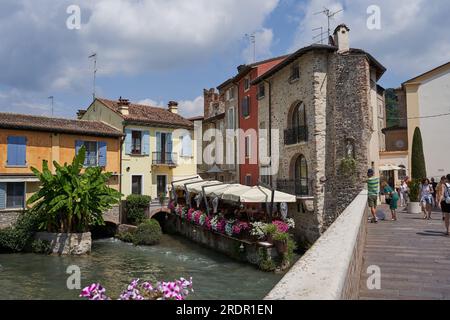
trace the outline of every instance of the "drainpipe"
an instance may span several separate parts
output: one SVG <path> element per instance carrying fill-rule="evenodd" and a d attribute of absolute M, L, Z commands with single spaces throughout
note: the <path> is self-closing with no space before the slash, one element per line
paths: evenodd
<path fill-rule="evenodd" d="M 272 89 L 271 82 L 266 80 L 263 81 L 268 84 L 269 94 L 269 98 L 268 96 L 269 102 L 269 120 L 268 124 L 269 130 L 268 136 L 269 134 L 269 156 L 271 160 L 270 160 L 270 166 L 272 163 L 272 159 L 271 159 L 272 155 L 272 135 L 271 131 L 272 125 Z M 273 189 L 273 183 L 272 179 L 273 179 L 272 175 L 270 175 L 269 182 L 270 185 Z"/>
<path fill-rule="evenodd" d="M 119 191 L 121 194 L 122 190 L 122 173 L 123 175 L 122 166 L 122 150 L 125 139 L 125 138 L 123 135 L 120 139 L 119 156 Z M 123 216 L 123 209 L 124 211 L 123 205 L 122 198 L 120 201 L 119 213 L 120 211 L 119 221 L 120 219 L 120 224 L 124 223 Z"/>

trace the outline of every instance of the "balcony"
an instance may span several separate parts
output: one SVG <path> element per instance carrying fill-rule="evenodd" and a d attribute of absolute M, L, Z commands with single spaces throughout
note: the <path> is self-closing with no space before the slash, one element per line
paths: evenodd
<path fill-rule="evenodd" d="M 178 158 L 178 154 L 176 153 L 162 152 L 153 152 L 152 163 L 155 166 L 163 166 L 176 167 L 177 165 L 176 159 Z"/>
<path fill-rule="evenodd" d="M 305 197 L 312 196 L 312 189 L 310 186 L 310 181 L 307 179 L 299 179 L 297 180 L 277 180 L 277 190 L 283 192 L 290 194 L 295 195 L 298 197 Z"/>
<path fill-rule="evenodd" d="M 297 144 L 301 142 L 307 142 L 308 140 L 308 131 L 307 126 L 299 126 L 301 127 L 297 127 L 286 129 L 284 132 L 284 137 L 285 145 L 293 145 Z"/>

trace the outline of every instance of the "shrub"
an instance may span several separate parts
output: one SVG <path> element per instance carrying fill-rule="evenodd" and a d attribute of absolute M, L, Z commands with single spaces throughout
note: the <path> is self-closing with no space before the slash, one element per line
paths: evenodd
<path fill-rule="evenodd" d="M 121 232 L 116 235 L 116 238 L 124 242 L 129 243 L 133 243 L 134 241 L 134 234 L 131 232 Z"/>
<path fill-rule="evenodd" d="M 274 224 L 267 224 L 264 228 L 264 233 L 267 235 L 272 235 L 278 232 L 276 231 L 278 230 L 276 225 Z"/>
<path fill-rule="evenodd" d="M 411 169 L 412 179 L 422 179 L 427 177 L 425 161 L 425 158 L 423 150 L 423 143 L 420 128 L 416 127 L 413 138 L 412 151 L 411 155 L 412 157 L 412 167 Z"/>
<path fill-rule="evenodd" d="M 136 231 L 133 236 L 134 240 L 133 243 L 136 245 L 153 245 L 158 244 L 161 239 L 162 235 L 162 230 L 160 225 L 157 220 L 153 219 L 149 219 L 139 225 Z"/>
<path fill-rule="evenodd" d="M 47 254 L 51 253 L 51 244 L 49 241 L 45 240 L 37 239 L 39 240 L 34 240 L 31 245 L 32 252 L 38 254 Z"/>
<path fill-rule="evenodd" d="M 30 168 L 39 180 L 42 186 L 40 190 L 33 195 L 26 203 L 34 206 L 30 209 L 46 218 L 40 227 L 50 232 L 74 233 L 85 232 L 92 226 L 104 225 L 103 214 L 120 201 L 121 193 L 107 186 L 107 183 L 111 176 L 111 173 L 103 173 L 101 167 L 89 167 L 83 172 L 86 151 L 84 145 L 73 159 L 72 164 L 65 164 L 62 166 L 55 161 L 53 163 L 56 170 L 55 175 L 48 169 L 48 162 L 44 160 L 42 173 L 35 168 Z"/>
<path fill-rule="evenodd" d="M 34 234 L 38 229 L 41 220 L 40 216 L 31 212 L 26 211 L 21 215 L 19 217 L 15 224 L 12 227 L 0 230 L 0 251 L 13 252 L 23 252 L 26 248 L 32 241 Z"/>
<path fill-rule="evenodd" d="M 127 214 L 127 218 L 128 222 L 132 224 L 137 225 L 141 223 L 146 219 L 145 210 L 148 208 L 151 201 L 151 197 L 142 195 L 129 195 L 126 200 Z"/>
<path fill-rule="evenodd" d="M 420 202 L 420 190 L 421 180 L 419 179 L 412 179 L 408 184 L 409 192 L 408 190 L 409 197 L 411 202 Z"/>

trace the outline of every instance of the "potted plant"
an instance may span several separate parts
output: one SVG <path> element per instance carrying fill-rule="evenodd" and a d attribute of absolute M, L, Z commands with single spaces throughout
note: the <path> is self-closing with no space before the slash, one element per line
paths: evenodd
<path fill-rule="evenodd" d="M 280 232 L 276 232 L 273 236 L 273 238 L 274 244 L 277 250 L 280 255 L 286 253 L 288 249 L 288 241 L 290 237 L 289 233 Z"/>
<path fill-rule="evenodd" d="M 419 196 L 420 198 L 420 187 L 421 183 L 419 179 L 412 179 L 408 184 L 409 191 L 408 192 L 410 200 L 408 204 L 408 213 L 413 214 L 420 214 L 421 212 L 420 201 Z"/>
<path fill-rule="evenodd" d="M 82 172 L 85 159 L 85 150 L 83 146 L 70 164 L 60 165 L 54 161 L 55 175 L 48 169 L 48 162 L 44 160 L 42 173 L 35 168 L 31 169 L 41 183 L 41 189 L 28 200 L 27 204 L 32 205 L 31 212 L 39 215 L 43 221 L 39 227 L 47 232 L 40 232 L 35 235 L 36 239 L 50 242 L 52 253 L 63 255 L 79 255 L 89 253 L 91 249 L 91 238 L 90 227 L 104 224 L 103 213 L 110 209 L 120 201 L 121 193 L 107 186 L 107 182 L 111 178 L 111 173 L 103 173 L 101 167 L 89 167 Z"/>
<path fill-rule="evenodd" d="M 277 233 L 278 230 L 276 225 L 274 224 L 267 224 L 264 228 L 264 232 L 266 236 L 266 241 L 270 243 L 273 243 L 273 235 Z"/>

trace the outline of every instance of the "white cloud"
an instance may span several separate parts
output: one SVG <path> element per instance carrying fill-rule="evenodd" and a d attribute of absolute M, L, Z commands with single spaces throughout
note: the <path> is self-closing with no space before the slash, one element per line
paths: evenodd
<path fill-rule="evenodd" d="M 199 96 L 193 100 L 185 100 L 179 101 L 179 113 L 183 116 L 188 118 L 191 117 L 203 115 L 204 111 L 204 100 L 203 96 Z"/>
<path fill-rule="evenodd" d="M 272 53 L 271 52 L 271 48 L 274 36 L 273 31 L 270 29 L 263 28 L 263 29 L 259 31 L 254 33 L 255 37 L 255 47 L 250 40 L 247 47 L 243 51 L 242 55 L 246 63 L 250 63 L 254 62 L 254 55 L 256 56 L 256 62 L 257 61 L 265 59 L 271 57 Z M 256 55 L 254 53 L 256 52 Z"/>
<path fill-rule="evenodd" d="M 204 109 L 204 100 L 203 96 L 199 96 L 192 100 L 184 100 L 178 101 L 178 108 L 179 114 L 184 117 L 188 118 L 196 116 L 203 115 Z M 137 102 L 136 103 L 150 106 L 163 108 L 167 108 L 167 103 L 162 101 L 158 102 L 155 100 L 147 98 Z"/>
<path fill-rule="evenodd" d="M 326 6 L 334 11 L 344 8 L 344 12 L 339 13 L 332 21 L 332 28 L 340 23 L 345 23 L 351 28 L 350 41 L 352 47 L 364 49 L 373 55 L 386 66 L 391 76 L 405 80 L 450 60 L 450 45 L 448 34 L 450 23 L 448 16 L 450 12 L 450 3 L 445 0 L 426 1 L 422 0 L 399 0 L 395 1 L 385 0 L 363 0 L 359 1 L 343 0 L 316 0 L 307 2 L 300 7 L 304 16 L 298 27 L 293 45 L 291 50 L 295 50 L 303 46 L 311 44 L 314 33 L 312 29 L 323 26 L 326 31 L 327 20 L 324 15 L 314 15 Z M 367 8 L 371 5 L 378 5 L 381 10 L 381 30 L 368 30 L 367 25 Z"/>

